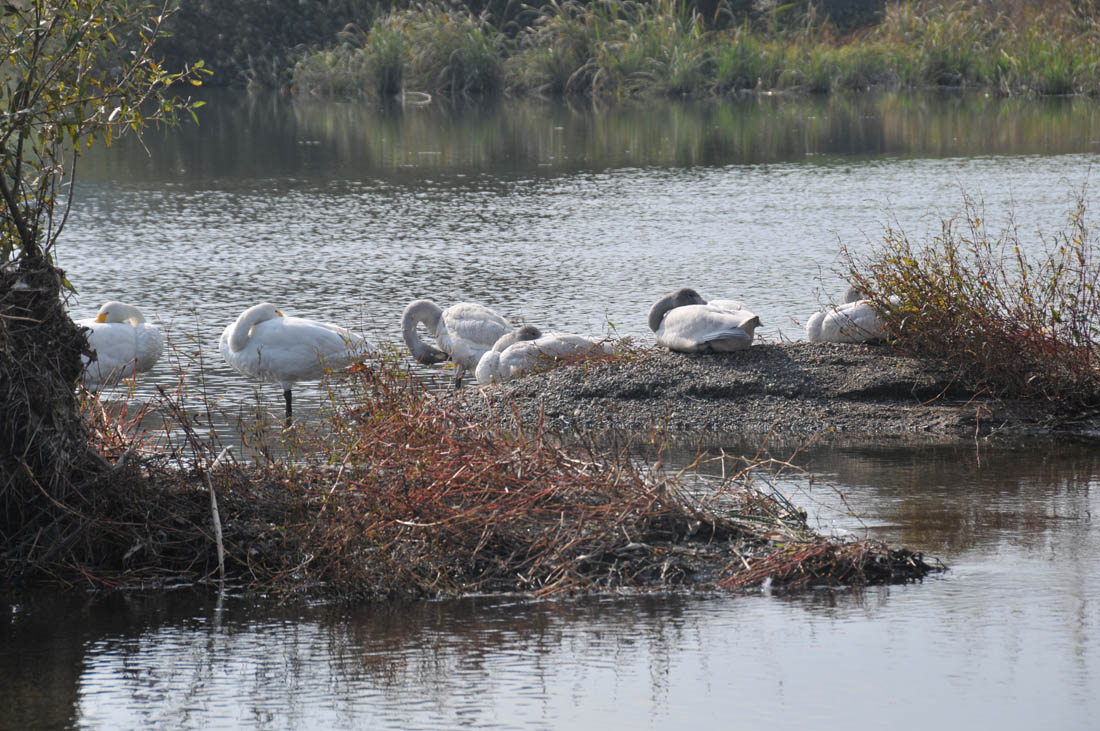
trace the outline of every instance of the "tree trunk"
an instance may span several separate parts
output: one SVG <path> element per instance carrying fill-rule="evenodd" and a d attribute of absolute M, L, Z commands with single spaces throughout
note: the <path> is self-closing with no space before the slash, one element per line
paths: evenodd
<path fill-rule="evenodd" d="M 22 258 L 19 264 L 0 267 L 0 555 L 8 560 L 25 561 L 50 550 L 52 540 L 65 531 L 61 524 L 72 514 L 73 486 L 97 469 L 75 390 L 82 366 L 80 355 L 87 345 L 82 333 L 69 317 L 60 299 L 63 273 L 40 257 Z"/>

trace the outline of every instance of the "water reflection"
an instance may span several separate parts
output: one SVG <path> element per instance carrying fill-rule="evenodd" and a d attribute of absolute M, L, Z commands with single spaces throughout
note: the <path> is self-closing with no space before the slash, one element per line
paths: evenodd
<path fill-rule="evenodd" d="M 795 438 L 773 435 L 767 439 L 743 436 L 674 441 L 664 454 L 663 463 L 672 468 L 694 463 L 700 453 L 728 458 L 710 460 L 699 461 L 699 472 L 713 480 L 734 472 L 747 459 L 758 457 L 777 460 L 781 465 L 761 471 L 756 481 L 761 488 L 773 487 L 810 511 L 820 529 L 836 528 L 858 534 L 880 536 L 897 545 L 914 546 L 940 556 L 959 556 L 974 552 L 990 556 L 1049 549 L 1052 536 L 1057 535 L 1071 557 L 1080 555 L 1078 547 L 1100 544 L 1090 533 L 1100 477 L 1100 455 L 1093 445 L 1034 440 L 1018 446 L 993 446 L 986 443 L 940 442 L 910 438 L 871 441 L 846 438 Z M 846 496 L 856 494 L 862 509 L 855 510 Z"/>
<path fill-rule="evenodd" d="M 751 96 L 733 100 L 636 105 L 624 104 L 605 109 L 516 100 L 455 106 L 401 107 L 311 99 L 289 99 L 273 94 L 232 95 L 216 91 L 199 114 L 201 124 L 150 136 L 151 156 L 135 141 L 126 141 L 106 155 L 91 150 L 92 166 L 82 172 L 90 178 L 132 176 L 153 181 L 177 176 L 190 181 L 239 178 L 268 179 L 372 179 L 400 184 L 438 174 L 459 188 L 475 183 L 489 190 L 501 180 L 566 175 L 636 166 L 685 167 L 805 162 L 830 164 L 872 159 L 1009 155 L 1053 155 L 1100 151 L 1100 107 L 1090 98 L 1005 99 L 978 95 L 927 94 L 833 95 L 822 97 Z"/>

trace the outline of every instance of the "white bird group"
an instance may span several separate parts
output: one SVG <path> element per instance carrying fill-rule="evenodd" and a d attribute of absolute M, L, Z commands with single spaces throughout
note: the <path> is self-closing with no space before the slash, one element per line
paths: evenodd
<path fill-rule="evenodd" d="M 413 357 L 422 364 L 454 363 L 456 388 L 467 371 L 472 371 L 480 385 L 502 383 L 578 355 L 613 352 L 613 346 L 605 340 L 558 332 L 543 333 L 531 324 L 512 329 L 507 320 L 489 308 L 473 303 L 459 303 L 443 309 L 430 300 L 416 299 L 404 309 L 401 320 L 402 336 Z M 297 382 L 318 380 L 329 370 L 343 367 L 362 357 L 370 347 L 365 338 L 337 325 L 284 315 L 273 304 L 263 303 L 248 308 L 223 330 L 218 347 L 232 369 L 257 381 L 279 383 L 284 393 L 286 419 L 292 416 L 292 390 Z M 750 348 L 761 319 L 737 300 L 706 300 L 693 289 L 683 287 L 660 298 L 650 309 L 648 322 L 659 346 L 685 353 L 724 353 Z M 86 328 L 91 356 L 84 356 L 83 384 L 90 392 L 151 369 L 163 350 L 163 336 L 157 326 L 146 323 L 138 308 L 115 301 L 105 303 L 95 318 L 76 322 Z M 810 342 L 862 343 L 883 340 L 886 326 L 872 305 L 856 288 L 849 288 L 843 304 L 812 314 L 806 326 Z M 434 346 L 420 339 L 419 325 L 436 341 Z"/>
<path fill-rule="evenodd" d="M 536 327 L 528 325 L 512 330 L 506 320 L 497 313 L 479 304 L 459 303 L 443 309 L 430 300 L 418 299 L 407 305 L 402 316 L 402 335 L 412 355 L 419 363 L 430 365 L 450 361 L 456 365 L 455 386 L 459 386 L 466 371 L 473 371 L 479 384 L 503 383 L 571 356 L 611 347 L 602 341 L 566 333 L 554 332 L 544 335 Z M 437 348 L 425 343 L 418 334 L 417 326 L 422 325 L 435 340 Z"/>

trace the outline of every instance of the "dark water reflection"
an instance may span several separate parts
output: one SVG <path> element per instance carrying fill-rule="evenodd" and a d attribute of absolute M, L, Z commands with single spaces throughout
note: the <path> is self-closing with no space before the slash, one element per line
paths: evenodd
<path fill-rule="evenodd" d="M 818 592 L 798 596 L 612 597 L 534 603 L 508 596 L 381 606 L 281 605 L 274 601 L 176 593 L 85 598 L 76 594 L 19 596 L 6 604 L 0 677 L 11 701 L 0 713 L 0 727 L 74 724 L 87 727 L 260 727 L 347 728 L 560 727 L 673 728 L 711 723 L 747 728 L 858 727 L 886 716 L 891 728 L 966 727 L 1087 729 L 1100 707 L 1094 693 L 1100 645 L 1100 537 L 1091 517 L 1099 509 L 1100 465 L 1094 450 L 1053 444 L 999 449 L 969 445 L 818 444 L 789 459 L 815 476 L 790 469 L 773 481 L 827 524 L 939 555 L 953 567 L 949 573 L 914 586 Z M 796 444 L 771 443 L 771 455 L 788 459 Z M 757 445 L 721 440 L 729 455 Z M 673 466 L 691 450 L 665 454 Z"/>
<path fill-rule="evenodd" d="M 881 160 L 899 158 L 1055 155 L 1100 152 L 1100 111 L 1094 98 L 1006 99 L 978 96 L 888 94 L 815 97 L 761 96 L 721 102 L 615 106 L 606 110 L 518 100 L 456 107 L 390 107 L 309 99 L 291 100 L 268 94 L 232 98 L 216 93 L 200 112 L 200 124 L 147 137 L 152 157 L 134 140 L 125 141 L 107 156 L 91 151 L 94 162 L 84 178 L 190 181 L 248 179 L 328 180 L 373 178 L 392 183 L 423 182 L 426 175 L 441 174 L 456 187 L 470 187 L 472 174 L 490 188 L 512 178 L 559 176 L 640 166 L 680 167 Z"/>

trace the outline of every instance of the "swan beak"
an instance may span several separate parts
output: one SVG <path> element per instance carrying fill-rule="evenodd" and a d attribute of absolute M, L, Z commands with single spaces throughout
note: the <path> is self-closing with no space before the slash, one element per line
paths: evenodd
<path fill-rule="evenodd" d="M 105 323 L 107 319 L 107 313 L 98 313 L 95 319 L 95 322 L 100 323 Z"/>
<path fill-rule="evenodd" d="M 285 315 L 280 311 L 276 310 L 276 314 L 280 317 L 285 317 Z"/>

